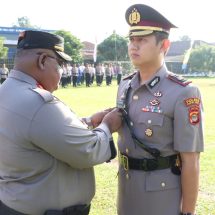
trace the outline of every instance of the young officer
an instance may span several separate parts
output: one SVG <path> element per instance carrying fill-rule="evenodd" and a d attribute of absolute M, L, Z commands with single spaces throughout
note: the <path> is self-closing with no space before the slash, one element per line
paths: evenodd
<path fill-rule="evenodd" d="M 151 7 L 141 4 L 137 4 L 128 8 L 126 12 L 126 21 L 130 26 L 128 51 L 131 61 L 137 70 L 137 72 L 125 78 L 120 84 L 117 97 L 117 105 L 122 108 L 124 115 L 124 123 L 119 133 L 118 147 L 120 152 L 119 159 L 118 210 L 118 215 L 194 215 L 199 185 L 199 155 L 203 148 L 202 113 L 202 102 L 200 93 L 197 87 L 185 80 L 168 71 L 164 62 L 164 58 L 170 45 L 168 38 L 170 29 L 176 27 L 171 23 L 165 17 Z"/>

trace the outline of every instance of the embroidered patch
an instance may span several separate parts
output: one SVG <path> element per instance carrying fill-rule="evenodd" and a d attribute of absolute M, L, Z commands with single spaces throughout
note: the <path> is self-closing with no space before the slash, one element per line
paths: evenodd
<path fill-rule="evenodd" d="M 184 102 L 187 107 L 188 107 L 192 105 L 198 105 L 196 106 L 200 105 L 200 98 L 187 98 L 189 99 L 185 99 Z"/>
<path fill-rule="evenodd" d="M 193 106 L 189 108 L 189 119 L 190 123 L 194 125 L 200 122 L 200 113 L 199 106 Z"/>

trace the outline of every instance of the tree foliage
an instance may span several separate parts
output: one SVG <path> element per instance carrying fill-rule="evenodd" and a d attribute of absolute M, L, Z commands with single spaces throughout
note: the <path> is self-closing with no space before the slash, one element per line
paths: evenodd
<path fill-rule="evenodd" d="M 184 35 L 179 38 L 181 42 L 182 41 L 191 41 L 191 39 L 188 35 Z"/>
<path fill-rule="evenodd" d="M 189 63 L 191 70 L 196 71 L 200 71 L 204 72 L 215 71 L 215 48 L 214 46 L 206 45 L 202 45 L 192 50 L 189 61 Z"/>
<path fill-rule="evenodd" d="M 98 52 L 98 61 L 124 61 L 128 60 L 127 47 L 127 40 L 123 37 L 113 32 L 114 33 L 107 38 L 101 43 L 99 44 L 97 48 Z"/>
<path fill-rule="evenodd" d="M 64 49 L 65 53 L 72 57 L 72 61 L 74 63 L 78 63 L 82 62 L 81 50 L 83 47 L 83 45 L 79 39 L 72 35 L 69 31 L 60 30 L 54 33 L 56 34 L 63 37 L 64 39 Z"/>
<path fill-rule="evenodd" d="M 17 21 L 17 24 L 13 25 L 13 27 L 19 27 L 28 28 L 39 29 L 41 28 L 35 25 L 32 25 L 29 18 L 26 16 L 22 16 L 24 17 L 19 17 Z"/>
<path fill-rule="evenodd" d="M 8 48 L 6 47 L 4 47 L 4 38 L 2 37 L 0 37 L 0 57 L 1 59 L 6 57 L 7 56 Z"/>

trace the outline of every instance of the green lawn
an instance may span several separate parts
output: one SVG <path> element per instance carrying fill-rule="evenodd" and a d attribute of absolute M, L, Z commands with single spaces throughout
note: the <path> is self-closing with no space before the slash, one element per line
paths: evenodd
<path fill-rule="evenodd" d="M 215 215 L 215 142 L 215 115 L 214 117 L 215 109 L 215 78 L 203 78 L 199 79 L 197 78 L 191 80 L 197 85 L 198 85 L 202 93 L 204 106 L 205 130 L 205 152 L 201 154 L 201 168 L 200 189 L 197 208 L 197 215 Z M 70 87 L 63 89 L 62 88 L 55 92 L 55 95 L 71 107 L 72 110 L 82 117 L 87 116 L 99 110 L 109 107 L 115 106 L 115 102 L 117 89 L 116 81 L 112 86 L 106 87 L 104 83 L 101 87 L 94 86 L 89 88 L 83 87 L 74 88 Z M 107 164 L 106 163 L 95 167 L 96 179 L 96 194 L 92 203 L 92 207 L 90 215 L 116 215 L 117 182 L 117 159 Z M 117 137 L 115 133 L 114 137 L 115 141 Z"/>

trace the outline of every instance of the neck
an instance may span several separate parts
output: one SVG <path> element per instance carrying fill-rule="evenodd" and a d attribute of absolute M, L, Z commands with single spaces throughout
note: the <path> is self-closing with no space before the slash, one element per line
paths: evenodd
<path fill-rule="evenodd" d="M 150 66 L 144 65 L 144 67 L 140 68 L 139 67 L 140 77 L 140 83 L 142 84 L 151 79 L 159 70 L 162 67 L 163 63 L 163 62 L 156 65 L 155 64 L 153 65 L 148 65 Z"/>

